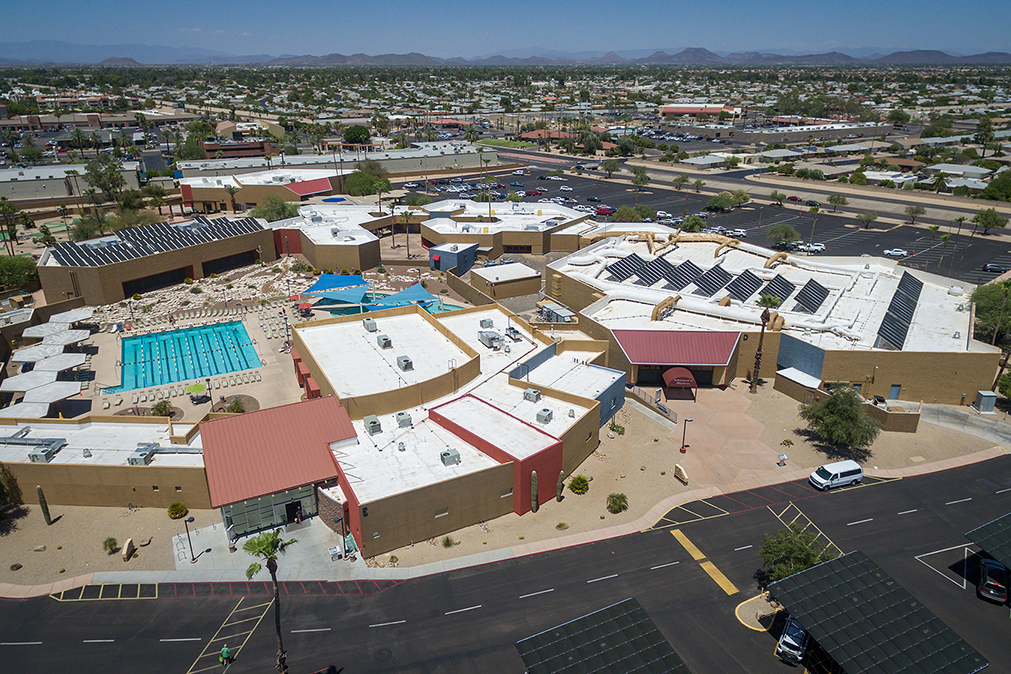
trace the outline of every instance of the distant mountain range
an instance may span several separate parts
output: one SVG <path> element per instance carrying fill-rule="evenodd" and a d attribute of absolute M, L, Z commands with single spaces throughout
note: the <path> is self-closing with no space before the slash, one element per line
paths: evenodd
<path fill-rule="evenodd" d="M 331 66 L 415 66 L 466 65 L 518 66 L 587 65 L 796 65 L 819 66 L 870 65 L 1011 65 L 1011 52 L 993 52 L 971 55 L 954 55 L 938 50 L 895 51 L 881 56 L 882 50 L 856 50 L 863 55 L 856 56 L 838 51 L 814 54 L 747 52 L 719 54 L 704 48 L 596 52 L 565 52 L 538 49 L 514 50 L 468 59 L 460 57 L 440 58 L 417 53 L 369 55 L 364 54 L 294 55 L 273 56 L 268 54 L 236 55 L 205 49 L 132 44 L 110 45 L 78 45 L 56 41 L 33 41 L 18 43 L 0 43 L 0 66 L 56 64 L 125 67 L 144 65 L 253 65 L 310 67 Z"/>

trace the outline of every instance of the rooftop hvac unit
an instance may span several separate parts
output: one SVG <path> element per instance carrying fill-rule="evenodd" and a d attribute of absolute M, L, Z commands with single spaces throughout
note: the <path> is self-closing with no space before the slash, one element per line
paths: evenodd
<path fill-rule="evenodd" d="M 374 318 L 364 318 L 363 321 L 363 325 L 366 331 L 371 332 L 377 332 L 377 327 L 376 322 Z"/>
<path fill-rule="evenodd" d="M 382 432 L 381 423 L 376 415 L 369 415 L 364 417 L 363 422 L 367 432 L 370 436 L 378 434 Z"/>
<path fill-rule="evenodd" d="M 410 357 L 405 355 L 397 356 L 397 364 L 399 368 L 403 371 L 409 371 L 413 370 L 413 363 Z"/>
<path fill-rule="evenodd" d="M 491 331 L 479 331 L 478 336 L 481 343 L 487 347 L 497 350 L 501 349 L 503 342 L 503 338 L 497 332 Z"/>
<path fill-rule="evenodd" d="M 541 393 L 539 390 L 532 388 L 527 388 L 523 394 L 524 400 L 534 402 L 538 402 L 541 398 Z"/>
<path fill-rule="evenodd" d="M 489 318 L 484 318 L 480 320 L 480 328 L 485 329 L 491 328 L 495 325 L 493 319 Z"/>
<path fill-rule="evenodd" d="M 410 414 L 406 412 L 401 411 L 396 413 L 396 420 L 399 427 L 410 427 L 412 424 L 412 418 Z"/>
<path fill-rule="evenodd" d="M 450 251 L 452 252 L 456 252 L 459 250 L 459 246 L 455 244 L 454 244 L 450 247 Z"/>
<path fill-rule="evenodd" d="M 128 464 L 134 466 L 149 465 L 153 459 L 155 453 L 158 449 L 158 445 L 153 443 L 143 443 L 138 445 L 134 452 L 128 458 Z"/>
<path fill-rule="evenodd" d="M 398 451 L 402 452 L 406 451 L 406 447 L 404 442 L 398 442 L 398 443 L 397 447 Z"/>
<path fill-rule="evenodd" d="M 392 348 L 392 341 L 388 336 L 384 334 L 377 335 L 377 342 L 379 346 L 383 349 L 387 349 Z"/>
<path fill-rule="evenodd" d="M 459 451 L 454 448 L 449 448 L 441 452 L 440 457 L 444 466 L 456 465 L 461 462 Z"/>
<path fill-rule="evenodd" d="M 48 444 L 48 446 L 38 446 L 29 453 L 29 461 L 35 463 L 49 463 L 59 448 Z"/>
<path fill-rule="evenodd" d="M 551 423 L 553 416 L 553 412 L 547 408 L 543 408 L 537 412 L 536 419 L 539 423 L 546 424 Z"/>

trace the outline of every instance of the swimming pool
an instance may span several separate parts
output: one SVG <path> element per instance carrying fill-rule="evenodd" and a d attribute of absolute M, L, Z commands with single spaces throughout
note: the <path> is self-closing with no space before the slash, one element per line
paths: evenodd
<path fill-rule="evenodd" d="M 261 363 L 242 321 L 122 338 L 122 385 L 104 392 L 125 391 L 211 377 L 232 372 L 259 367 Z"/>

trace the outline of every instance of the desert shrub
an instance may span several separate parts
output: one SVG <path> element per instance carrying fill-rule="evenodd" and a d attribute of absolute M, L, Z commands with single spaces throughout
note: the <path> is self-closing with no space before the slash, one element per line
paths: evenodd
<path fill-rule="evenodd" d="M 172 413 L 172 406 L 170 402 L 166 400 L 160 400 L 152 408 L 152 414 L 155 416 L 169 417 Z"/>
<path fill-rule="evenodd" d="M 628 500 L 626 495 L 622 493 L 613 493 L 608 495 L 606 505 L 608 511 L 613 514 L 617 514 L 628 509 Z"/>
<path fill-rule="evenodd" d="M 180 502 L 174 502 L 167 508 L 168 516 L 172 519 L 180 519 L 184 517 L 188 514 L 188 509 L 184 503 Z"/>
<path fill-rule="evenodd" d="M 455 543 L 454 539 L 450 536 L 445 536 L 441 542 L 443 547 L 448 548 L 452 547 Z"/>
<path fill-rule="evenodd" d="M 575 494 L 582 495 L 588 492 L 589 486 L 589 482 L 588 478 L 582 475 L 576 475 L 570 480 L 569 489 Z"/>
<path fill-rule="evenodd" d="M 102 544 L 103 549 L 110 555 L 114 553 L 118 548 L 118 543 L 116 538 L 112 537 L 107 537 Z"/>

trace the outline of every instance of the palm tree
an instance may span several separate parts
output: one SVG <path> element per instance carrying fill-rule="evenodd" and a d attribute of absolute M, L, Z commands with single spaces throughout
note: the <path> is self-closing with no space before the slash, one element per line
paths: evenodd
<path fill-rule="evenodd" d="M 0 215 L 3 219 L 6 231 L 10 231 L 11 224 L 13 215 L 18 212 L 18 208 L 11 202 L 6 197 L 0 196 Z M 5 245 L 10 255 L 14 256 L 13 243 L 8 235 Z"/>
<path fill-rule="evenodd" d="M 961 228 L 963 224 L 968 218 L 964 216 L 961 216 L 957 218 L 956 217 L 955 222 L 958 223 L 958 228 L 956 232 L 955 239 L 955 252 L 957 252 L 958 241 Z M 951 276 L 951 268 L 954 261 L 954 251 L 952 257 L 949 262 L 948 276 Z"/>
<path fill-rule="evenodd" d="M 87 138 L 82 129 L 75 127 L 71 133 L 71 143 L 77 148 L 83 150 L 87 143 Z"/>
<path fill-rule="evenodd" d="M 1009 293 L 1011 290 L 1011 279 L 1006 279 L 1000 282 L 1000 286 L 1003 290 L 1003 299 L 997 323 L 996 323 L 994 335 L 992 342 L 995 346 L 996 345 L 998 333 L 999 333 L 1004 311 Z"/>
<path fill-rule="evenodd" d="M 277 582 L 277 559 L 279 555 L 283 554 L 290 545 L 297 543 L 297 539 L 292 538 L 286 541 L 281 538 L 282 530 L 278 528 L 271 532 L 264 532 L 246 541 L 242 547 L 245 552 L 264 561 L 267 569 L 271 577 L 274 597 L 275 619 L 275 626 L 278 646 L 276 667 L 279 673 L 283 674 L 287 672 L 286 658 L 282 638 L 280 616 L 280 603 L 279 590 Z M 254 562 L 246 569 L 246 575 L 249 580 L 263 569 L 263 565 L 259 562 Z"/>
<path fill-rule="evenodd" d="M 948 184 L 946 175 L 943 173 L 938 173 L 934 179 L 932 183 L 936 193 L 940 193 L 942 190 L 947 188 Z"/>
<path fill-rule="evenodd" d="M 473 143 L 477 141 L 479 137 L 476 129 L 473 125 L 469 125 L 465 131 L 464 137 L 468 142 Z"/>
<path fill-rule="evenodd" d="M 235 198 L 235 194 L 241 189 L 239 187 L 232 185 L 227 185 L 223 188 L 228 194 L 230 198 L 233 214 L 237 209 Z"/>
<path fill-rule="evenodd" d="M 931 247 L 933 246 L 933 242 L 936 234 L 940 228 L 938 225 L 932 225 L 927 228 L 931 233 Z"/>
<path fill-rule="evenodd" d="M 946 233 L 941 235 L 940 239 L 943 243 L 942 254 L 938 262 L 936 272 L 939 273 L 940 269 L 941 263 L 945 254 L 948 243 L 951 238 L 951 233 Z"/>

